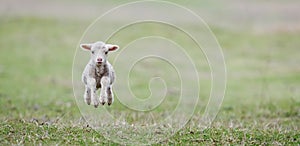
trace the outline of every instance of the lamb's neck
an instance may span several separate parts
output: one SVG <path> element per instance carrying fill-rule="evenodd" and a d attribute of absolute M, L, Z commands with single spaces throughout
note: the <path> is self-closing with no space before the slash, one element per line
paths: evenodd
<path fill-rule="evenodd" d="M 96 73 L 98 76 L 101 76 L 104 72 L 106 68 L 106 63 L 102 63 L 102 64 L 98 66 L 99 65 L 95 65 Z"/>

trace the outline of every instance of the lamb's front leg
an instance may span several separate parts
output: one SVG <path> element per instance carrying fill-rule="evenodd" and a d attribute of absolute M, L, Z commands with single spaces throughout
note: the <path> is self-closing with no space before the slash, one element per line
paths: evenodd
<path fill-rule="evenodd" d="M 86 85 L 85 89 L 84 98 L 85 101 L 89 106 L 91 102 L 91 89 Z"/>
<path fill-rule="evenodd" d="M 90 95 L 91 93 L 91 104 L 94 105 L 95 108 L 97 108 L 99 104 L 99 101 L 96 94 L 96 80 L 93 78 L 89 78 L 87 84 L 88 82 L 89 89 L 90 87 L 90 93 L 91 91 Z"/>
<path fill-rule="evenodd" d="M 108 105 L 111 105 L 113 102 L 114 98 L 113 97 L 112 86 L 110 85 L 107 89 L 108 103 Z"/>
<path fill-rule="evenodd" d="M 110 86 L 110 78 L 106 76 L 105 76 L 101 78 L 101 90 L 99 99 L 101 104 L 104 105 L 107 101 L 108 100 L 107 95 L 107 90 Z"/>

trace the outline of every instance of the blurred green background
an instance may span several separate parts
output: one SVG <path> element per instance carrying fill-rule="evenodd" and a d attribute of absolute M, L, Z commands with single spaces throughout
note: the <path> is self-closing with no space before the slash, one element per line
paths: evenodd
<path fill-rule="evenodd" d="M 223 104 L 217 118 L 211 128 L 201 131 L 196 125 L 200 112 L 198 112 L 188 125 L 171 138 L 164 141 L 159 144 L 259 144 L 284 145 L 289 144 L 296 145 L 300 143 L 300 68 L 299 64 L 300 60 L 299 52 L 300 42 L 300 1 L 294 0 L 283 1 L 279 0 L 262 1 L 256 0 L 240 1 L 236 0 L 224 1 L 213 1 L 169 0 L 194 11 L 205 20 L 216 36 L 223 50 L 227 67 L 227 88 Z M 1 0 L 0 5 L 0 139 L 0 145 L 23 144 L 27 145 L 34 144 L 114 144 L 86 125 L 80 114 L 73 96 L 72 85 L 72 67 L 73 57 L 79 41 L 83 33 L 90 23 L 100 15 L 116 6 L 132 1 L 129 0 L 123 1 L 119 0 L 107 2 L 95 0 L 79 1 L 64 0 L 60 1 L 34 0 Z M 126 19 L 126 15 L 120 17 L 119 21 L 115 20 L 114 23 L 122 23 L 122 19 Z M 128 113 L 128 118 L 132 121 L 137 120 Z M 202 96 L 209 96 L 208 88 Z M 196 25 L 185 22 L 190 26 Z M 209 71 L 208 67 L 203 69 Z"/>

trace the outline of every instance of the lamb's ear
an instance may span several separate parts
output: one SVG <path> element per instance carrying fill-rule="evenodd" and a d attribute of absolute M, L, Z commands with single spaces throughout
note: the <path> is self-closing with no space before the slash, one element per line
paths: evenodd
<path fill-rule="evenodd" d="M 114 51 L 118 49 L 120 47 L 118 45 L 106 44 L 107 48 L 108 46 L 109 51 Z"/>
<path fill-rule="evenodd" d="M 83 50 L 88 51 L 86 50 L 91 50 L 92 44 L 80 44 L 80 46 Z"/>

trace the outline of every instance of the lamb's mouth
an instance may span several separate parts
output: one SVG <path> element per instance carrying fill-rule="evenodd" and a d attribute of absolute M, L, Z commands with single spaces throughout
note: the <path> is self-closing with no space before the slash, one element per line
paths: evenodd
<path fill-rule="evenodd" d="M 99 65 L 97 66 L 102 65 L 103 62 L 96 62 L 96 65 Z"/>

